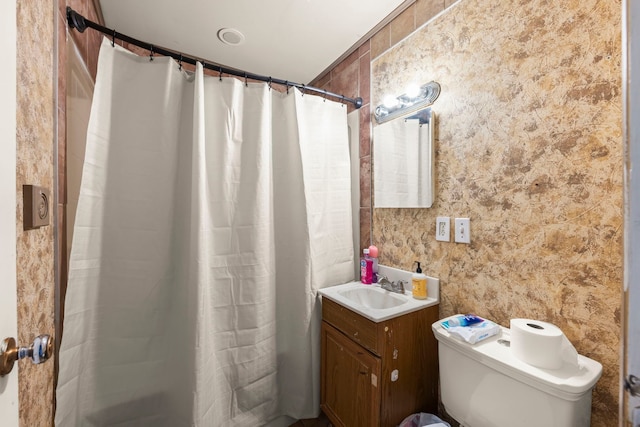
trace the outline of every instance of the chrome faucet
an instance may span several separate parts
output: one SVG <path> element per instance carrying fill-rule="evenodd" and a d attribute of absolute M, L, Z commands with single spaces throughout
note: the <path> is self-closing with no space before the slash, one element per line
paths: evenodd
<path fill-rule="evenodd" d="M 386 290 L 391 292 L 404 294 L 405 292 L 404 286 L 406 282 L 402 280 L 398 281 L 397 283 L 389 280 L 384 276 L 378 276 L 378 282 L 382 289 Z"/>

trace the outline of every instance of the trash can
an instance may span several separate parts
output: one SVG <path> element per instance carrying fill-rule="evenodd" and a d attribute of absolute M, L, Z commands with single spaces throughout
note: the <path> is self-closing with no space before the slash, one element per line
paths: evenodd
<path fill-rule="evenodd" d="M 436 416 L 432 414 L 426 413 L 420 413 L 416 414 L 413 414 L 408 417 L 404 419 L 398 427 L 423 427 L 427 426 L 434 427 L 451 427 L 450 424 L 442 420 Z"/>

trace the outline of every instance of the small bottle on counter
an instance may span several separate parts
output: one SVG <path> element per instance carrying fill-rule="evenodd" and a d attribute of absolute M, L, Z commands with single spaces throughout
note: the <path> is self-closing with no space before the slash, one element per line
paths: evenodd
<path fill-rule="evenodd" d="M 412 276 L 412 292 L 413 298 L 418 299 L 427 299 L 427 276 L 423 274 L 420 266 L 420 262 L 416 261 L 417 265 L 418 265 L 416 271 Z"/>
<path fill-rule="evenodd" d="M 369 248 L 363 250 L 364 255 L 360 262 L 361 272 L 361 283 L 366 284 L 372 284 L 373 278 L 373 260 L 369 254 Z"/>
<path fill-rule="evenodd" d="M 369 248 L 369 254 L 373 262 L 372 267 L 372 283 L 377 283 L 378 281 L 378 249 L 376 246 L 372 245 Z"/>

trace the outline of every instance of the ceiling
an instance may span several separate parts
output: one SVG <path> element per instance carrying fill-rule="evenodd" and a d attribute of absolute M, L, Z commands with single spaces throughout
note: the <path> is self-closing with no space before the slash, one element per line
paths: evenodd
<path fill-rule="evenodd" d="M 299 83 L 307 84 L 327 70 L 366 37 L 370 37 L 374 32 L 416 0 L 124 0 L 99 0 L 106 26 L 137 39 L 232 68 Z M 243 43 L 236 45 L 227 45 L 218 39 L 218 31 L 224 28 L 231 28 L 240 31 L 245 37 Z"/>

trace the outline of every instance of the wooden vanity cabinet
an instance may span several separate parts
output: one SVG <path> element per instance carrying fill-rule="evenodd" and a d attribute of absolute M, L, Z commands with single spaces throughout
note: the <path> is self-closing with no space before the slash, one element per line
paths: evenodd
<path fill-rule="evenodd" d="M 323 319 L 321 333 L 321 408 L 335 427 L 395 427 L 406 417 L 414 413 L 423 412 L 437 413 L 438 377 L 437 343 L 430 326 L 438 319 L 438 306 L 432 306 L 388 320 L 376 323 L 338 304 L 327 298 L 323 298 L 322 307 Z"/>

